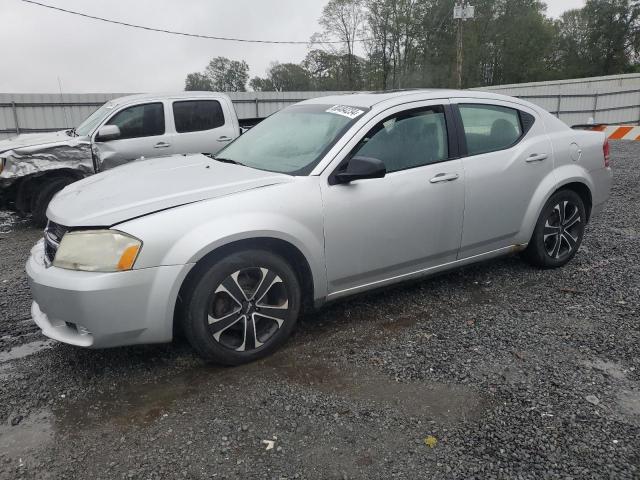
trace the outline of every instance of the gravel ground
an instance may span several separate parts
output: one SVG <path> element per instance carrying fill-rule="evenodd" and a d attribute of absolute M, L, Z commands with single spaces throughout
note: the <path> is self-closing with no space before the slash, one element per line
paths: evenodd
<path fill-rule="evenodd" d="M 582 249 L 570 265 L 554 272 L 533 269 L 514 257 L 466 268 L 447 275 L 338 303 L 306 319 L 286 347 L 268 359 L 235 369 L 206 366 L 183 344 L 88 351 L 46 341 L 29 320 L 29 295 L 23 271 L 24 260 L 40 232 L 0 215 L 0 238 L 0 478 L 140 478 L 149 479 L 172 478 L 466 478 L 640 478 L 640 323 L 640 147 L 630 143 L 613 144 L 615 184 L 606 212 L 589 226 Z"/>

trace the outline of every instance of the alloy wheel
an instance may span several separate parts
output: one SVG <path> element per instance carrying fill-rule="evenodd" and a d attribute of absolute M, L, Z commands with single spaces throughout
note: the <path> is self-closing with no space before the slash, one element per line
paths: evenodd
<path fill-rule="evenodd" d="M 582 219 L 580 213 L 580 208 L 575 204 L 564 199 L 563 201 L 555 205 L 551 213 L 545 222 L 543 237 L 544 247 L 546 252 L 551 258 L 559 260 L 571 254 L 576 248 L 580 239 L 582 227 Z"/>
<path fill-rule="evenodd" d="M 239 270 L 226 277 L 212 294 L 208 312 L 208 329 L 215 341 L 227 348 L 240 352 L 244 352 L 257 349 L 267 343 L 282 326 L 289 316 L 289 301 L 286 286 L 278 274 L 266 268 L 252 267 Z"/>

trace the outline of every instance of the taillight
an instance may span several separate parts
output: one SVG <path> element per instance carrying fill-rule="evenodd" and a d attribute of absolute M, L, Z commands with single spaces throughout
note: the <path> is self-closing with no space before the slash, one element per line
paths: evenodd
<path fill-rule="evenodd" d="M 606 168 L 610 167 L 610 145 L 608 139 L 605 139 L 604 146 L 603 144 L 604 163 L 604 167 Z"/>

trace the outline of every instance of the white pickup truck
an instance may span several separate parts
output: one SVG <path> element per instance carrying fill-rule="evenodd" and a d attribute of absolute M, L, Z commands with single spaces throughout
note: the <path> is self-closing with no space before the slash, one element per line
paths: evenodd
<path fill-rule="evenodd" d="M 209 92 L 183 92 L 174 94 L 146 94 L 121 97 L 106 103 L 74 129 L 41 134 L 25 134 L 0 142 L 0 203 L 25 214 L 31 212 L 34 223 L 42 225 L 46 222 L 46 209 L 52 197 L 66 185 L 85 177 L 143 157 L 153 157 L 177 154 L 202 153 L 214 154 L 240 134 L 240 125 L 230 98 L 225 94 Z"/>

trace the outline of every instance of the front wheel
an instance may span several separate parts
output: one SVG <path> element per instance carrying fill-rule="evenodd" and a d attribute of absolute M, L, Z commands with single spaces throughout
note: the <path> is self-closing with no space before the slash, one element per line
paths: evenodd
<path fill-rule="evenodd" d="M 270 354 L 283 343 L 294 329 L 300 309 L 301 291 L 297 276 L 287 261 L 279 256 L 267 251 L 257 250 L 246 250 L 233 253 L 200 271 L 187 287 L 183 303 L 182 325 L 186 337 L 197 352 L 208 361 L 229 365 L 236 365 L 253 361 Z"/>
<path fill-rule="evenodd" d="M 578 194 L 570 190 L 562 190 L 554 194 L 547 202 L 540 215 L 530 242 L 524 253 L 524 258 L 533 265 L 544 268 L 555 268 L 563 266 L 575 256 L 582 242 L 587 218 L 584 203 Z"/>

